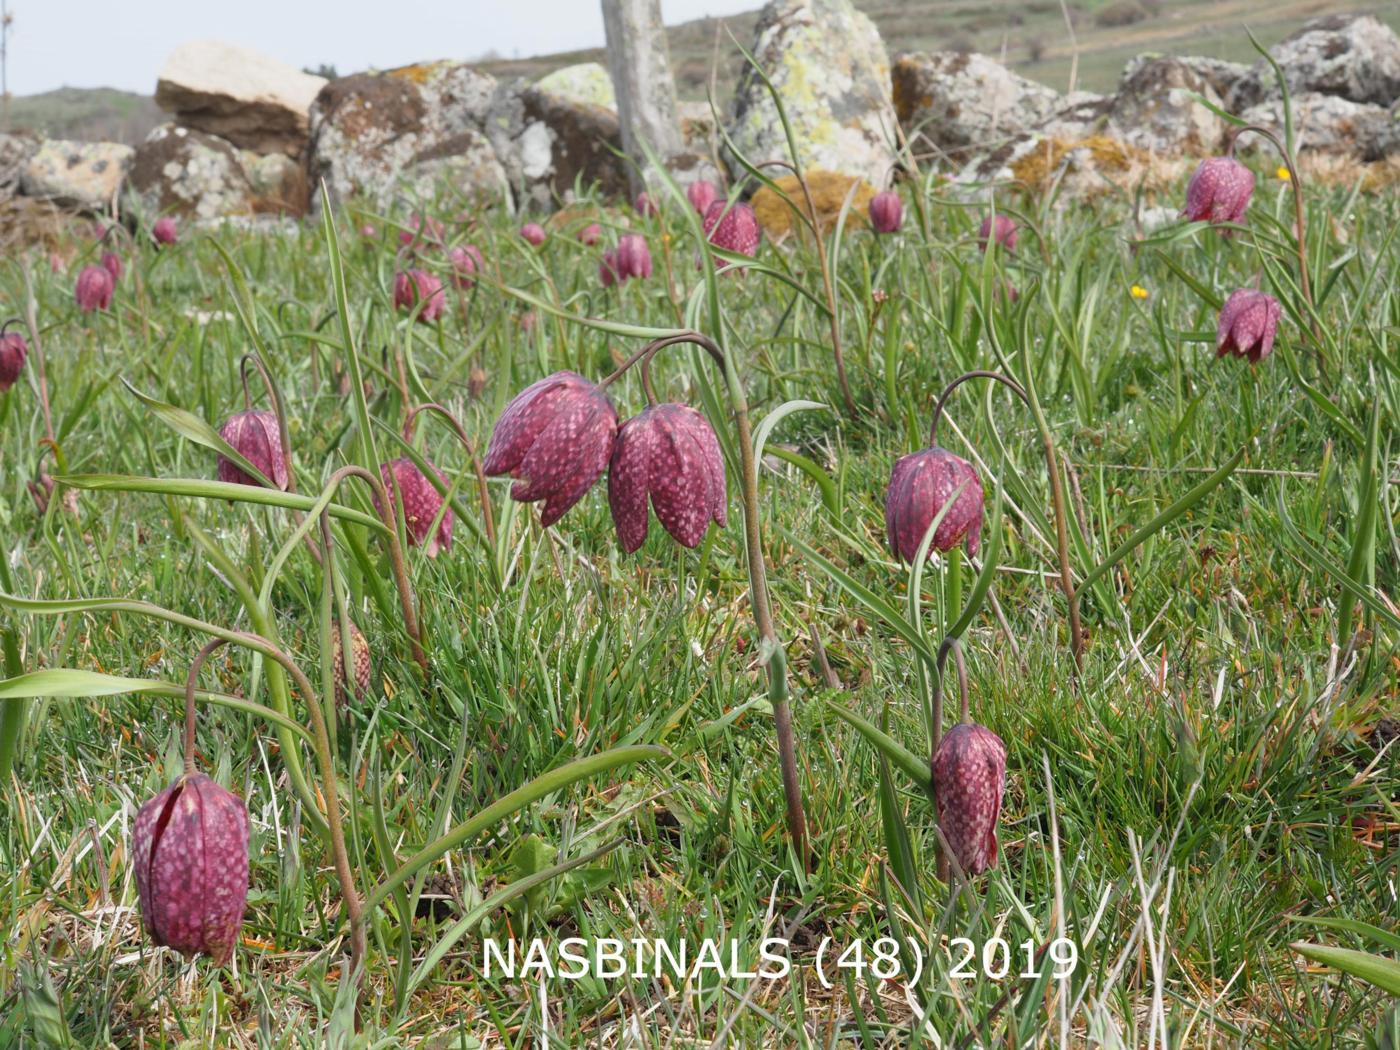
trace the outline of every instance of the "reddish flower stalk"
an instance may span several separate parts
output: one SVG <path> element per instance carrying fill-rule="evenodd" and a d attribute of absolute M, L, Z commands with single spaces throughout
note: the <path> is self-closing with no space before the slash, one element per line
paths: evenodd
<path fill-rule="evenodd" d="M 1059 569 L 1059 581 L 1067 602 L 1071 645 L 1076 676 L 1082 669 L 1084 643 L 1078 605 L 1078 597 L 1071 569 L 1066 506 L 1053 437 L 1042 414 L 1021 385 L 1009 377 L 997 372 L 974 370 L 955 378 L 941 393 L 934 407 L 931 428 L 930 446 L 936 446 L 937 427 L 947 400 L 958 385 L 975 378 L 986 378 L 999 382 L 1014 392 L 1032 413 L 1040 434 L 1045 456 L 1056 529 L 1056 545 Z"/>
<path fill-rule="evenodd" d="M 466 450 L 475 474 L 481 508 L 483 530 L 490 545 L 495 547 L 496 537 L 493 509 L 490 499 L 487 479 L 480 456 L 458 419 L 448 409 L 437 403 L 425 403 L 413 407 L 407 414 L 403 427 L 404 442 L 412 442 L 417 418 L 420 412 L 431 411 L 441 416 Z"/>

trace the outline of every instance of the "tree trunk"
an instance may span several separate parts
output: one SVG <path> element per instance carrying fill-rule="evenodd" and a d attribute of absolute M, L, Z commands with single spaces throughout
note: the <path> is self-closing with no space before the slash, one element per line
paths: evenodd
<path fill-rule="evenodd" d="M 616 95 L 622 142 L 625 152 L 636 167 L 630 175 L 634 193 L 645 187 L 644 174 L 649 167 L 643 142 L 662 163 L 683 152 L 677 117 L 676 92 L 669 61 L 669 50 L 660 11 L 660 0 L 601 0 L 606 35 L 608 64 Z"/>

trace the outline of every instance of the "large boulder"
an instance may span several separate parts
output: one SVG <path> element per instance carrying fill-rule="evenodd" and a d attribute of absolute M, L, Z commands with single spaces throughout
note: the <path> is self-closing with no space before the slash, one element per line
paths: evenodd
<path fill-rule="evenodd" d="M 63 206 L 96 210 L 111 204 L 117 196 L 134 150 L 127 145 L 107 142 L 90 143 L 61 140 L 46 141 L 28 158 L 20 178 L 21 191 L 28 196 L 45 198 Z"/>
<path fill-rule="evenodd" d="M 240 160 L 254 195 L 253 212 L 293 215 L 302 215 L 307 211 L 309 204 L 309 187 L 304 166 L 283 154 L 260 155 L 250 151 L 240 151 Z"/>
<path fill-rule="evenodd" d="M 1136 192 L 1139 188 L 1159 189 L 1171 184 L 1188 170 L 1190 162 L 1183 158 L 1162 158 L 1110 136 L 1100 135 L 1068 140 L 1035 132 L 1020 134 L 993 151 L 974 159 L 956 176 L 956 182 L 972 191 L 974 196 L 990 196 L 998 184 L 1008 184 L 1038 196 L 1054 192 L 1060 202 L 1091 198 L 1105 194 L 1120 195 Z"/>
<path fill-rule="evenodd" d="M 1184 152 L 1200 155 L 1217 153 L 1227 130 L 1226 122 L 1197 98 L 1203 99 L 1217 107 L 1223 106 L 1222 100 L 1208 79 L 1190 65 L 1174 58 L 1162 57 L 1138 63 L 1127 72 L 1108 110 L 1108 120 L 1123 141 L 1138 148 L 1157 153 L 1176 154 Z"/>
<path fill-rule="evenodd" d="M 1380 159 L 1387 154 L 1382 142 L 1392 122 L 1390 113 L 1382 106 L 1351 101 L 1339 96 L 1314 92 L 1306 92 L 1291 96 L 1296 148 L 1300 154 L 1308 152 L 1335 154 L 1366 160 Z M 1285 132 L 1282 98 L 1277 98 L 1248 107 L 1240 115 L 1247 123 L 1271 130 L 1282 142 Z M 1272 151 L 1274 147 L 1257 136 L 1247 135 L 1240 139 L 1241 148 Z"/>
<path fill-rule="evenodd" d="M 1400 98 L 1400 36 L 1373 16 L 1364 14 L 1336 14 L 1312 20 L 1270 50 L 1270 55 L 1283 70 L 1291 94 L 1313 93 L 1336 96 L 1349 101 L 1386 106 Z M 1279 95 L 1276 76 L 1270 64 L 1261 58 L 1238 84 L 1230 100 L 1235 109 L 1245 109 Z"/>
<path fill-rule="evenodd" d="M 170 124 L 157 126 L 137 149 L 131 163 L 127 184 L 127 195 L 134 205 L 149 217 L 168 214 L 187 219 L 211 219 L 224 216 L 251 213 L 253 206 L 254 192 L 246 174 L 238 151 L 227 141 L 206 133 Z"/>
<path fill-rule="evenodd" d="M 170 56 L 157 82 L 156 102 L 186 127 L 216 135 L 239 147 L 262 153 L 281 152 L 294 157 L 302 154 L 308 138 L 310 105 L 327 82 L 322 77 L 312 76 L 252 50 L 219 41 L 196 41 L 179 46 Z"/>
<path fill-rule="evenodd" d="M 498 86 L 484 129 L 522 208 L 548 208 L 557 201 L 570 201 L 575 185 L 595 185 L 606 195 L 622 195 L 628 191 L 628 171 L 620 155 L 622 145 L 617 111 L 548 89 L 547 82 L 533 84 L 518 81 Z"/>
<path fill-rule="evenodd" d="M 1048 120 L 1068 103 L 1056 90 L 1017 75 L 983 54 L 950 51 L 906 54 L 897 59 L 892 72 L 894 105 L 901 124 L 916 154 L 930 153 L 960 161 L 998 146 Z"/>
<path fill-rule="evenodd" d="M 30 132 L 18 132 L 16 133 L 0 133 L 0 197 L 6 197 L 18 191 L 23 172 L 30 160 L 40 147 L 42 140 L 36 135 Z"/>
<path fill-rule="evenodd" d="M 387 207 L 397 196 L 431 197 L 440 179 L 447 178 L 459 193 L 482 200 L 500 200 L 506 191 L 505 173 L 481 131 L 497 86 L 494 79 L 458 63 L 442 62 L 405 67 L 378 74 L 358 74 L 331 81 L 320 93 L 311 107 L 311 139 L 308 168 L 313 185 L 323 179 L 335 199 L 361 193 L 376 207 Z"/>
<path fill-rule="evenodd" d="M 879 187 L 888 184 L 894 158 L 895 114 L 891 97 L 889 57 L 874 23 L 848 0 L 771 0 L 760 14 L 752 54 L 779 94 L 792 130 L 801 166 L 861 178 Z M 752 67 L 746 65 L 737 85 L 727 131 L 737 150 L 755 165 L 772 160 L 791 162 L 788 140 L 767 85 Z M 737 179 L 743 170 L 735 158 L 726 159 Z"/>
<path fill-rule="evenodd" d="M 535 83 L 539 89 L 572 102 L 616 111 L 617 103 L 611 75 L 605 67 L 598 63 L 582 63 L 557 69 Z"/>
<path fill-rule="evenodd" d="M 1171 56 L 1173 61 L 1188 68 L 1208 83 L 1220 98 L 1226 100 L 1231 98 L 1238 84 L 1249 75 L 1251 67 L 1245 64 L 1207 56 Z M 1122 83 L 1132 80 L 1144 66 L 1168 56 L 1159 53 L 1145 52 L 1135 56 L 1127 63 L 1121 78 Z"/>

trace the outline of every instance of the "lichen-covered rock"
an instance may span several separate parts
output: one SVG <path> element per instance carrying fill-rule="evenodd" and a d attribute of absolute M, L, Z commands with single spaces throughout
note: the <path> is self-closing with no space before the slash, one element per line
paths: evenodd
<path fill-rule="evenodd" d="M 182 218 L 207 219 L 251 212 L 254 194 L 238 152 L 230 143 L 213 135 L 166 123 L 154 129 L 133 155 L 126 187 L 127 196 L 145 216 L 170 215 Z"/>
<path fill-rule="evenodd" d="M 495 79 L 456 63 L 435 63 L 405 67 L 380 74 L 357 74 L 332 81 L 320 92 L 311 108 L 311 142 L 308 169 L 313 184 L 323 178 L 335 199 L 361 193 L 378 207 L 387 207 L 397 196 L 430 197 L 440 179 L 449 179 L 457 192 L 483 200 L 499 200 L 505 191 L 505 174 L 481 133 L 496 86 Z"/>
<path fill-rule="evenodd" d="M 256 51 L 219 41 L 196 41 L 181 45 L 171 54 L 157 82 L 156 103 L 175 117 L 178 124 L 224 138 L 238 147 L 264 153 L 281 152 L 291 156 L 301 156 L 309 133 L 309 107 L 327 80 L 303 72 Z"/>
<path fill-rule="evenodd" d="M 1185 158 L 1164 158 L 1103 134 L 1075 140 L 1066 140 L 1028 132 L 968 164 L 955 180 L 966 187 L 1010 183 L 1035 195 L 1054 191 L 1061 201 L 1091 198 L 1107 192 L 1133 192 L 1139 187 L 1154 189 L 1165 187 L 1185 173 L 1189 163 Z"/>
<path fill-rule="evenodd" d="M 1384 107 L 1351 101 L 1339 96 L 1305 91 L 1291 97 L 1296 148 L 1299 154 L 1314 152 L 1345 155 L 1367 160 L 1381 159 L 1385 155 L 1382 140 L 1391 123 L 1391 115 Z M 1250 107 L 1239 114 L 1246 122 L 1267 128 L 1282 140 L 1284 135 L 1283 103 L 1280 97 Z M 1240 139 L 1240 149 L 1272 151 L 1274 147 L 1258 136 L 1246 135 Z"/>
<path fill-rule="evenodd" d="M 1352 102 L 1386 106 L 1400 98 L 1400 38 L 1385 24 L 1368 14 L 1337 14 L 1314 19 L 1269 51 L 1283 70 L 1291 94 L 1313 93 L 1336 96 Z M 1230 99 L 1233 108 L 1244 109 L 1279 95 L 1276 75 L 1268 62 L 1261 58 L 1239 82 Z"/>
<path fill-rule="evenodd" d="M 1126 82 L 1134 78 L 1143 66 L 1166 57 L 1188 68 L 1208 83 L 1220 98 L 1226 100 L 1230 99 L 1236 87 L 1250 72 L 1249 65 L 1206 56 L 1166 56 L 1160 53 L 1146 52 L 1135 56 L 1126 64 L 1120 82 Z"/>
<path fill-rule="evenodd" d="M 1212 154 L 1218 151 L 1227 129 L 1226 122 L 1198 100 L 1197 96 L 1218 107 L 1223 105 L 1221 98 L 1206 78 L 1189 65 L 1174 58 L 1165 57 L 1137 63 L 1124 77 L 1107 113 L 1109 122 L 1126 143 L 1151 152 L 1174 154 L 1184 152 L 1200 155 Z"/>
<path fill-rule="evenodd" d="M 253 210 L 258 213 L 305 214 L 309 203 L 309 188 L 304 167 L 284 154 L 259 155 L 250 151 L 241 151 L 240 156 L 245 173 L 254 195 Z"/>
<path fill-rule="evenodd" d="M 598 63 L 582 63 L 558 69 L 539 80 L 535 86 L 541 90 L 576 103 L 616 111 L 617 105 L 612 79 L 607 69 Z"/>
<path fill-rule="evenodd" d="M 42 139 L 30 132 L 18 132 L 16 133 L 0 133 L 0 196 L 7 196 L 18 190 L 20 181 L 24 170 L 30 160 L 40 147 Z"/>
<path fill-rule="evenodd" d="M 625 195 L 629 186 L 626 166 L 616 152 L 622 149 L 619 121 L 614 110 L 551 92 L 543 85 L 519 81 L 498 86 L 486 122 L 485 131 L 521 208 L 547 208 L 557 201 L 571 200 L 576 182 L 596 185 L 604 195 Z"/>
<path fill-rule="evenodd" d="M 915 151 L 964 161 L 980 150 L 992 149 L 1021 133 L 1036 127 L 1060 111 L 1068 102 L 1056 90 L 1017 75 L 983 54 L 958 52 L 910 53 L 899 57 L 892 70 L 894 104 L 900 122 Z"/>
<path fill-rule="evenodd" d="M 1117 97 L 1076 90 L 1064 96 L 1059 105 L 1048 118 L 1034 123 L 1034 130 L 1043 136 L 1065 140 L 1070 140 L 1114 133 L 1111 124 L 1111 114 Z"/>
<path fill-rule="evenodd" d="M 853 194 L 846 220 L 846 229 L 869 226 L 869 205 L 876 192 L 870 184 L 859 178 L 829 171 L 816 170 L 805 173 L 819 228 L 826 232 L 833 228 L 849 194 Z M 765 186 L 755 193 L 751 201 L 756 218 L 770 239 L 780 240 L 792 230 L 794 219 L 792 208 L 773 190 Z M 786 193 L 799 208 L 806 212 L 806 199 L 794 175 L 785 175 L 774 179 L 775 184 Z"/>
<path fill-rule="evenodd" d="M 1364 156 L 1367 161 L 1379 161 L 1400 156 L 1400 101 L 1397 101 L 1386 114 L 1386 118 L 1378 126 Z"/>
<path fill-rule="evenodd" d="M 891 99 L 889 59 L 874 23 L 847 0 L 771 0 L 760 14 L 752 54 L 781 97 L 804 168 L 821 169 L 861 178 L 879 187 L 888 183 L 893 161 L 894 111 Z M 727 130 L 737 149 L 754 165 L 775 159 L 791 162 L 788 141 L 766 85 L 753 69 L 747 65 L 737 85 Z M 737 179 L 743 169 L 732 156 L 725 159 Z"/>
<path fill-rule="evenodd" d="M 21 190 L 27 196 L 45 198 L 61 206 L 98 209 L 111 204 L 117 196 L 134 150 L 127 145 L 107 142 L 91 143 L 49 139 L 28 158 L 20 178 Z"/>

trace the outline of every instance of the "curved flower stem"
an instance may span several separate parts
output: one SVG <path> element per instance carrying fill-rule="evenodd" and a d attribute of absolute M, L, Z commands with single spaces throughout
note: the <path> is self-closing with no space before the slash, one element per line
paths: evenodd
<path fill-rule="evenodd" d="M 786 161 L 772 160 L 758 166 L 779 166 L 791 171 L 803 193 L 808 211 L 807 216 L 801 216 L 812 233 L 816 248 L 829 317 L 829 324 L 834 360 L 842 395 L 848 414 L 854 418 L 858 411 L 851 392 L 846 372 L 839 323 L 836 295 L 824 239 L 820 227 L 814 202 L 806 179 L 798 167 Z"/>
<path fill-rule="evenodd" d="M 949 635 L 941 644 L 936 659 L 933 698 L 932 748 L 930 754 L 930 774 L 942 739 L 943 691 L 944 668 L 949 651 L 953 652 L 958 675 L 960 702 L 960 723 L 969 723 L 969 696 L 967 674 L 961 645 L 958 637 Z M 939 879 L 946 882 L 948 878 L 948 858 L 936 840 L 936 872 Z"/>
<path fill-rule="evenodd" d="M 638 351 L 599 385 L 606 386 L 639 360 L 646 362 L 659 350 L 677 344 L 695 344 L 707 352 L 723 374 L 734 414 L 741 473 L 741 490 L 751 605 L 768 679 L 785 798 L 788 832 L 792 847 L 806 869 L 810 871 L 814 862 L 808 845 L 807 827 L 798 774 L 784 650 L 774 627 L 767 580 L 761 533 L 757 473 L 747 399 L 736 368 L 717 343 L 698 332 L 688 331 L 655 340 Z"/>
<path fill-rule="evenodd" d="M 481 508 L 483 529 L 490 544 L 494 547 L 496 542 L 496 534 L 493 509 L 490 500 L 487 480 L 483 466 L 474 444 L 466 433 L 459 420 L 446 407 L 434 402 L 415 405 L 407 414 L 403 428 L 403 440 L 411 442 L 418 413 L 431 410 L 444 418 L 455 435 L 466 449 L 475 474 Z"/>
<path fill-rule="evenodd" d="M 651 358 L 647 355 L 641 362 L 640 366 L 642 385 L 650 406 L 655 407 L 659 402 L 652 380 L 650 368 Z"/>
<path fill-rule="evenodd" d="M 346 477 L 359 477 L 369 484 L 374 494 L 374 501 L 387 530 L 389 552 L 412 653 L 425 678 L 431 677 L 430 667 L 422 646 L 420 625 L 413 593 L 409 581 L 402 549 L 399 540 L 394 505 L 390 502 L 387 491 L 381 479 L 369 471 L 356 465 L 349 465 L 336 470 L 328 480 L 327 489 L 335 487 Z"/>
<path fill-rule="evenodd" d="M 30 344 L 36 365 L 35 369 L 39 390 L 40 402 L 45 428 L 45 435 L 50 443 L 56 445 L 56 441 L 46 375 L 45 357 L 37 319 L 37 300 L 34 292 L 32 276 L 29 267 L 24 267 L 26 302 L 25 321 L 30 337 Z"/>
<path fill-rule="evenodd" d="M 196 687 L 199 673 L 207 659 L 218 649 L 228 643 L 228 639 L 216 638 L 208 642 L 200 649 L 191 665 L 187 676 L 185 694 L 183 753 L 184 774 L 190 777 L 196 773 L 195 756 L 196 703 L 195 698 Z"/>
<path fill-rule="evenodd" d="M 1233 133 L 1226 148 L 1226 157 L 1233 158 L 1238 140 L 1244 133 L 1253 132 L 1269 140 L 1278 151 L 1288 169 L 1295 207 L 1296 245 L 1299 268 L 1300 288 L 1309 308 L 1310 326 L 1318 350 L 1320 366 L 1325 370 L 1320 330 L 1316 314 L 1316 305 L 1313 298 L 1305 242 L 1305 215 L 1300 176 L 1295 159 L 1284 144 L 1272 130 L 1258 125 L 1247 125 Z"/>
<path fill-rule="evenodd" d="M 1032 413 L 1041 438 L 1045 456 L 1056 529 L 1056 543 L 1060 584 L 1068 605 L 1068 620 L 1075 673 L 1082 671 L 1084 643 L 1076 590 L 1071 569 L 1066 505 L 1054 441 L 1043 414 L 1021 384 L 1001 373 L 975 369 L 955 378 L 943 391 L 935 403 L 930 431 L 930 444 L 935 446 L 938 425 L 945 405 L 953 391 L 961 384 L 975 378 L 985 378 L 995 380 L 1013 391 Z"/>

